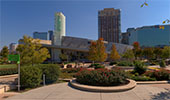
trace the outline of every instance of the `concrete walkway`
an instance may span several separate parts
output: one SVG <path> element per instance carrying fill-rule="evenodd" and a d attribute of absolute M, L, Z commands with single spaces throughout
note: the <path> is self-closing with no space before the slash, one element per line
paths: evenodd
<path fill-rule="evenodd" d="M 6 99 L 4 100 L 170 100 L 170 84 L 163 84 L 145 85 L 136 85 L 138 86 L 133 89 L 125 92 L 104 93 L 90 92 L 78 90 L 73 88 L 68 85 L 68 83 L 62 83 L 58 84 L 50 85 L 48 86 L 42 87 L 28 91 L 29 92 L 22 93 Z"/>

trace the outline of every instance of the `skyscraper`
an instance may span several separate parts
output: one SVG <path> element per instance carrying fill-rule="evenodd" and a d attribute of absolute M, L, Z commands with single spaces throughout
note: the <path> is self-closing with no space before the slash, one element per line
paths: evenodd
<path fill-rule="evenodd" d="M 120 19 L 120 9 L 108 8 L 104 8 L 104 10 L 102 10 L 98 11 L 98 38 L 103 38 L 104 40 L 105 41 L 119 43 L 120 39 L 121 30 Z"/>
<path fill-rule="evenodd" d="M 56 13 L 55 14 L 55 18 L 54 27 L 54 31 L 52 41 L 52 45 L 56 45 L 61 46 L 62 36 L 65 36 L 65 28 L 66 30 L 65 25 L 65 17 L 63 13 L 59 12 L 58 12 Z M 61 50 L 57 49 L 54 49 L 53 47 L 52 51 L 52 55 L 51 53 L 52 59 L 55 63 L 55 61 L 60 61 L 59 56 L 61 54 Z"/>
<path fill-rule="evenodd" d="M 58 12 L 56 13 L 55 14 L 55 18 L 54 29 L 53 38 L 52 42 L 53 40 L 53 45 L 61 45 L 61 42 L 62 36 L 65 36 L 65 28 L 66 30 L 65 25 L 65 17 L 62 12 Z"/>

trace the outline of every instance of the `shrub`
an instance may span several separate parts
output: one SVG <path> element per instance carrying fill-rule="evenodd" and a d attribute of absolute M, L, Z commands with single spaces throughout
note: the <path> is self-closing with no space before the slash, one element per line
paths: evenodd
<path fill-rule="evenodd" d="M 133 66 L 133 62 L 127 61 L 120 61 L 120 63 L 119 61 L 117 65 L 120 66 Z"/>
<path fill-rule="evenodd" d="M 109 65 L 113 65 L 118 63 L 116 62 L 115 60 L 114 62 L 110 62 Z"/>
<path fill-rule="evenodd" d="M 95 63 L 93 64 L 92 64 L 88 67 L 94 67 L 100 65 L 99 63 Z"/>
<path fill-rule="evenodd" d="M 139 61 L 135 61 L 134 64 L 135 67 L 134 70 L 135 73 L 139 73 L 139 75 L 140 75 L 146 72 L 147 68 L 143 65 L 145 64 Z"/>
<path fill-rule="evenodd" d="M 157 78 L 155 79 L 159 81 L 164 80 L 170 80 L 170 70 L 162 69 L 159 70 L 149 71 L 148 70 L 145 74 L 145 75 L 150 77 L 153 78 Z"/>
<path fill-rule="evenodd" d="M 1 69 L 0 70 L 0 76 L 4 75 L 8 75 L 17 74 L 18 73 L 18 69 L 16 68 L 3 68 Z"/>
<path fill-rule="evenodd" d="M 93 67 L 96 69 L 98 69 L 104 68 L 106 67 L 102 65 L 98 65 L 98 66 Z"/>
<path fill-rule="evenodd" d="M 61 72 L 66 73 L 75 73 L 79 72 L 81 68 L 66 68 L 61 70 L 63 71 Z"/>
<path fill-rule="evenodd" d="M 155 78 L 151 78 L 146 76 L 137 76 L 133 75 L 129 77 L 131 78 L 129 79 L 132 79 L 136 81 L 156 81 L 156 79 Z"/>
<path fill-rule="evenodd" d="M 100 64 L 96 63 L 94 64 L 92 64 L 88 67 L 94 67 L 95 69 L 104 68 L 106 67 Z"/>
<path fill-rule="evenodd" d="M 91 70 L 85 69 L 87 70 L 83 70 L 77 73 L 76 77 L 76 81 L 80 83 L 81 84 L 91 85 L 98 86 L 112 86 L 117 85 L 124 84 L 128 81 L 126 81 L 126 76 L 124 71 L 120 70 L 111 70 L 103 69 Z"/>
<path fill-rule="evenodd" d="M 73 78 L 73 75 L 69 73 L 61 73 L 59 77 L 64 79 L 67 78 Z"/>
<path fill-rule="evenodd" d="M 161 68 L 162 66 L 162 68 L 167 66 L 166 65 L 166 64 L 164 60 L 161 60 L 159 64 Z"/>
<path fill-rule="evenodd" d="M 45 74 L 45 80 L 46 84 L 48 84 L 53 83 L 57 81 L 60 73 L 60 69 L 58 65 L 54 64 L 42 64 L 40 65 L 35 65 L 37 66 L 41 69 L 43 74 Z"/>
<path fill-rule="evenodd" d="M 36 67 L 32 66 L 23 66 L 25 67 L 21 67 L 21 84 L 23 88 L 34 88 L 38 86 L 39 86 L 42 81 L 41 79 L 42 77 L 42 73 L 40 69 Z"/>

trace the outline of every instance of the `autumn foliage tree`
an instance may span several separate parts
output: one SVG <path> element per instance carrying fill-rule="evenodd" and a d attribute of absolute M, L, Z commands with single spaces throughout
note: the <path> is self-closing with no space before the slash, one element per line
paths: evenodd
<path fill-rule="evenodd" d="M 89 52 L 88 59 L 92 61 L 99 62 L 104 62 L 105 61 L 107 57 L 107 53 L 105 52 L 105 48 L 104 43 L 102 38 L 100 38 L 96 41 L 92 41 L 90 46 L 89 47 Z"/>
<path fill-rule="evenodd" d="M 112 48 L 110 55 L 110 58 L 112 61 L 120 59 L 120 56 L 116 49 L 116 47 L 113 43 Z"/>
<path fill-rule="evenodd" d="M 135 58 L 136 60 L 137 58 L 142 56 L 142 51 L 140 47 L 140 44 L 138 42 L 134 42 L 133 45 L 133 50 Z"/>

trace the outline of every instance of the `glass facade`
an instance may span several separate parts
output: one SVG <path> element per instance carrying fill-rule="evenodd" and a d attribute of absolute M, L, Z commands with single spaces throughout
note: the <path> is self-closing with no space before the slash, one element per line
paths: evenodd
<path fill-rule="evenodd" d="M 47 32 L 34 32 L 33 35 L 34 40 L 35 39 L 48 40 L 49 40 L 49 33 Z"/>
<path fill-rule="evenodd" d="M 140 46 L 149 47 L 159 46 L 170 45 L 170 25 L 156 25 L 154 26 L 146 26 L 134 29 L 135 28 L 132 28 L 128 29 L 129 34 L 130 32 L 129 37 L 129 42 L 131 46 L 135 41 L 138 41 L 140 44 Z M 163 26 L 164 28 L 165 29 L 159 28 Z"/>

